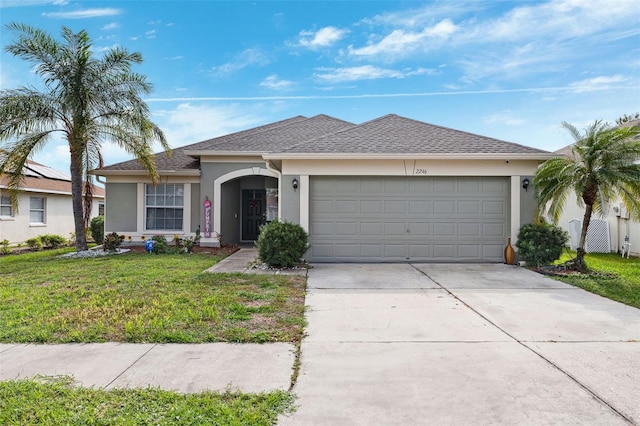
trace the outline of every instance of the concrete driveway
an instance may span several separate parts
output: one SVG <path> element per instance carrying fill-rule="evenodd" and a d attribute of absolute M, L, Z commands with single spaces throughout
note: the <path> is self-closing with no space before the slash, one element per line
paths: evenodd
<path fill-rule="evenodd" d="M 294 390 L 298 397 L 298 411 L 291 416 L 280 418 L 280 425 L 344 425 L 579 424 L 640 424 L 640 310 L 617 303 L 515 266 L 498 265 L 386 264 L 318 264 L 309 271 L 307 303 L 308 335 L 303 341 L 300 374 Z"/>

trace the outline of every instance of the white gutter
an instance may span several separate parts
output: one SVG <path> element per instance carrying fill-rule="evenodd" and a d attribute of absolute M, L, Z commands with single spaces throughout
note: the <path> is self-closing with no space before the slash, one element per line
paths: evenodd
<path fill-rule="evenodd" d="M 545 160 L 562 156 L 554 153 L 511 154 L 467 153 L 462 153 L 458 154 L 454 153 L 441 154 L 427 153 L 383 154 L 341 153 L 271 153 L 261 156 L 266 160 L 280 160 L 284 159 L 307 160 L 325 159 L 334 160 L 372 160 L 395 159 L 428 160 L 441 160 L 445 159 L 466 160 Z"/>

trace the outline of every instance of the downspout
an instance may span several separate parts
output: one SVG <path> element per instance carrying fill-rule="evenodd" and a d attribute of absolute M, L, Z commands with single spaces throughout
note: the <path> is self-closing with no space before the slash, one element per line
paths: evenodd
<path fill-rule="evenodd" d="M 275 173 L 278 177 L 278 219 L 280 219 L 281 209 L 281 193 L 282 175 L 281 171 L 276 168 L 271 162 L 271 160 L 265 160 L 266 168 L 271 171 Z"/>

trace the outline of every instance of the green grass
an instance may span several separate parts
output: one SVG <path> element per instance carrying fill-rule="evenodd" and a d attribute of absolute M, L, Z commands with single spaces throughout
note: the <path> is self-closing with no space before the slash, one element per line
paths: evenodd
<path fill-rule="evenodd" d="M 609 254 L 589 253 L 585 258 L 588 266 L 593 272 L 584 276 L 579 274 L 554 277 L 559 280 L 613 300 L 621 302 L 640 309 L 640 258 L 624 258 L 616 254 Z M 562 263 L 575 256 L 575 252 L 570 255 L 564 254 L 557 263 Z"/>
<path fill-rule="evenodd" d="M 25 380 L 0 382 L 0 424 L 5 425 L 207 425 L 275 425 L 279 414 L 291 412 L 293 408 L 293 397 L 289 392 L 279 391 L 257 394 L 244 394 L 236 392 L 206 392 L 195 394 L 183 394 L 161 390 L 156 388 L 103 390 L 74 387 L 72 379 L 64 377 L 48 380 Z"/>
<path fill-rule="evenodd" d="M 221 259 L 208 254 L 172 255 L 154 255 L 138 253 L 87 259 L 62 259 L 56 256 L 68 249 L 0 257 L 0 342 L 42 343 L 93 342 L 117 342 L 192 343 L 215 342 L 298 342 L 303 335 L 305 278 L 275 275 L 229 274 L 213 274 L 201 272 Z"/>

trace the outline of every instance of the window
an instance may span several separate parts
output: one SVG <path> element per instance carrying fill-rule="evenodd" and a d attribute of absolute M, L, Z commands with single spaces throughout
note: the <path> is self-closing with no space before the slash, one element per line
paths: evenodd
<path fill-rule="evenodd" d="M 161 184 L 154 186 L 147 183 L 145 190 L 146 230 L 162 230 L 179 231 L 183 230 L 184 185 L 180 184 Z"/>
<path fill-rule="evenodd" d="M 46 223 L 45 219 L 46 217 L 46 198 L 42 197 L 30 197 L 30 223 Z"/>
<path fill-rule="evenodd" d="M 13 208 L 10 197 L 7 195 L 1 195 L 0 198 L 0 216 L 13 217 Z"/>
<path fill-rule="evenodd" d="M 105 204 L 103 203 L 99 203 L 98 206 L 98 215 L 100 216 L 104 216 L 105 212 Z"/>

